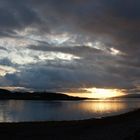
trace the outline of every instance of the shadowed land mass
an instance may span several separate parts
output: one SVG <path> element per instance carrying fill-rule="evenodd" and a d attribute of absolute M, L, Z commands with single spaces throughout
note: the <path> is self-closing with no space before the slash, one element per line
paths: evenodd
<path fill-rule="evenodd" d="M 0 100 L 6 100 L 10 99 L 19 100 L 83 100 L 88 98 L 76 97 L 70 96 L 60 93 L 44 92 L 31 92 L 33 93 L 27 92 L 13 92 L 6 90 L 0 89 Z"/>
<path fill-rule="evenodd" d="M 93 100 L 98 100 L 101 98 L 90 98 L 86 97 L 72 96 L 61 93 L 49 92 L 28 92 L 14 91 L 12 92 L 8 90 L 2 89 L 0 89 L 0 100 L 6 100 L 10 99 L 19 100 L 84 100 L 88 99 Z M 118 99 L 133 98 L 140 98 L 140 94 L 127 94 L 129 95 L 125 95 L 114 97 L 109 97 L 105 99 Z"/>

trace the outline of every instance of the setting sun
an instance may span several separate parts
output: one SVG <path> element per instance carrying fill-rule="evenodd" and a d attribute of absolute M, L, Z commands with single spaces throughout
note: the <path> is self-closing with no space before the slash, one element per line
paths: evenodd
<path fill-rule="evenodd" d="M 109 89 L 95 88 L 90 88 L 85 90 L 89 91 L 88 92 L 92 93 L 91 97 L 96 98 L 108 98 L 113 97 L 120 96 L 124 95 L 124 91 L 123 91 L 119 89 Z"/>
<path fill-rule="evenodd" d="M 72 96 L 80 97 L 89 98 L 93 98 L 104 99 L 114 97 L 121 96 L 125 95 L 126 91 L 123 89 L 109 89 L 101 88 L 97 88 L 93 87 L 95 88 L 81 88 L 80 90 L 84 92 L 76 92 L 66 93 L 67 95 Z"/>

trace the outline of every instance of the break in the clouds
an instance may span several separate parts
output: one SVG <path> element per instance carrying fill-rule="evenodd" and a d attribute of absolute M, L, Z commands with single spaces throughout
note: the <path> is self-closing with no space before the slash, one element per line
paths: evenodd
<path fill-rule="evenodd" d="M 15 87 L 22 87 L 37 90 L 68 91 L 73 90 L 77 91 L 81 88 L 89 88 L 94 87 L 105 88 L 126 89 L 131 91 L 135 90 L 139 91 L 140 83 L 140 43 L 139 39 L 140 33 L 140 0 L 60 0 L 0 0 L 0 86 Z"/>

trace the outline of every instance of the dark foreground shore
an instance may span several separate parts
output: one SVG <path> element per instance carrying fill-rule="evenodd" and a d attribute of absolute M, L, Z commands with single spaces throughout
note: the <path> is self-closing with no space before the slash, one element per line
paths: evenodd
<path fill-rule="evenodd" d="M 0 139 L 3 140 L 9 139 L 10 140 L 140 140 L 140 110 L 139 110 L 128 113 L 112 117 L 108 117 L 100 119 L 92 119 L 80 121 L 72 121 L 52 122 L 37 122 L 17 123 L 0 123 Z"/>

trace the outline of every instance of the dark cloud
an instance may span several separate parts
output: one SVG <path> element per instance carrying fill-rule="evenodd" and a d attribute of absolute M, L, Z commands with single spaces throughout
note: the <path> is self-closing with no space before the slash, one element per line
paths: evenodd
<path fill-rule="evenodd" d="M 0 50 L 8 51 L 7 50 L 7 49 L 3 47 L 0 46 Z"/>
<path fill-rule="evenodd" d="M 16 29 L 20 29 L 30 25 L 35 24 L 40 22 L 40 20 L 36 12 L 30 7 L 29 6 L 27 1 L 25 0 L 24 2 L 21 0 L 17 1 L 19 0 L 9 1 L 11 0 L 1 0 L 0 3 L 1 4 L 0 9 L 0 26 L 1 32 L 7 32 L 5 31 L 9 32 L 8 31 L 12 32 L 12 30 Z"/>
<path fill-rule="evenodd" d="M 98 87 L 119 88 L 134 89 L 138 87 L 140 72 L 139 73 L 140 65 L 140 43 L 139 39 L 140 33 L 140 0 L 73 0 L 69 1 L 63 0 L 12 0 L 0 0 L 0 39 L 7 38 L 13 39 L 13 44 L 8 45 L 3 41 L 0 42 L 0 52 L 2 57 L 0 59 L 0 65 L 4 65 L 13 67 L 19 70 L 18 72 L 6 75 L 0 82 L 1 86 L 4 83 L 8 85 L 19 86 L 37 89 L 64 89 L 62 88 L 70 89 L 83 87 L 84 84 L 87 87 L 91 87 L 95 86 Z M 58 59 L 48 60 L 45 57 L 51 52 L 55 53 L 60 52 L 66 55 L 72 54 L 71 55 L 79 57 L 79 59 L 66 61 Z M 66 33 L 75 37 L 71 37 L 62 43 L 58 43 L 61 38 L 56 36 Z M 17 60 L 26 56 L 30 56 L 23 61 L 28 63 L 23 65 Z M 19 44 L 14 42 L 20 39 L 22 44 L 19 48 Z M 121 54 L 112 54 L 118 52 L 112 52 L 111 47 Z M 100 42 L 99 46 L 95 47 L 95 42 Z M 21 46 L 25 43 L 25 50 Z M 11 47 L 14 43 L 16 44 L 13 48 Z M 31 29 L 31 31 L 26 31 L 26 29 Z M 51 38 L 55 42 L 51 43 Z M 15 58 L 18 64 L 15 64 Z M 30 43 L 34 40 L 34 44 Z M 39 60 L 41 56 L 43 60 Z M 93 46 L 89 44 L 92 42 Z M 7 81 L 9 82 L 2 82 Z"/>
<path fill-rule="evenodd" d="M 135 46 L 139 45 L 140 25 L 140 20 L 139 22 L 140 16 L 140 9 L 139 11 L 140 2 L 137 0 L 132 1 L 132 0 L 123 1 L 119 0 L 89 0 L 85 1 L 81 0 L 71 1 L 63 1 L 65 0 L 57 1 L 58 0 L 45 1 L 41 0 L 43 1 L 30 1 L 34 4 L 35 8 L 38 8 L 40 13 L 43 17 L 43 18 L 47 20 L 47 23 L 52 24 L 55 29 L 59 27 L 59 26 L 63 26 L 63 29 L 73 31 L 73 27 L 77 32 L 89 32 L 92 34 L 94 34 L 100 38 L 100 36 L 107 37 L 111 38 L 114 41 L 113 44 L 116 43 L 118 44 L 118 48 L 123 50 L 124 51 L 129 51 L 133 47 L 128 47 L 131 46 Z M 67 28 L 67 24 L 69 25 Z M 135 50 L 134 48 L 133 51 Z"/>
<path fill-rule="evenodd" d="M 80 60 L 75 63 L 70 64 L 66 65 L 65 63 L 51 62 L 46 64 L 42 63 L 41 65 L 41 63 L 34 65 L 30 65 L 26 66 L 26 68 L 17 73 L 11 74 L 7 74 L 5 77 L 6 80 L 11 82 L 12 86 L 16 86 L 17 85 L 23 87 L 41 90 L 41 89 L 45 90 L 46 89 L 52 90 L 54 89 L 59 91 L 61 90 L 62 91 L 66 89 L 69 90 L 74 88 L 74 89 L 78 88 L 76 89 L 87 87 L 92 88 L 90 87 L 109 88 L 119 88 L 119 89 L 123 88 L 128 89 L 135 88 L 135 85 L 133 85 L 134 79 L 131 78 L 135 78 L 140 74 L 138 70 L 137 69 L 137 73 L 134 73 L 132 77 L 128 75 L 131 74 L 131 70 L 136 70 L 134 69 L 127 69 L 120 66 L 121 67 L 116 68 L 110 65 L 110 67 L 106 64 L 99 65 L 99 62 L 93 62 L 93 64 L 92 65 L 90 60 L 83 60 L 86 62 L 84 62 Z"/>
<path fill-rule="evenodd" d="M 117 0 L 119 1 L 115 0 L 106 1 L 108 0 L 105 1 L 108 7 L 109 5 L 111 10 L 112 9 L 113 12 L 114 10 L 114 14 L 120 18 L 122 17 L 123 18 L 130 20 L 139 20 L 140 16 L 140 11 L 139 7 L 140 5 L 140 1 L 138 0 L 133 0 L 135 1 L 131 0 L 122 0 L 124 1 Z"/>

